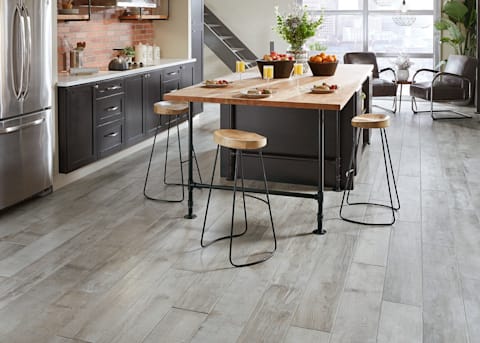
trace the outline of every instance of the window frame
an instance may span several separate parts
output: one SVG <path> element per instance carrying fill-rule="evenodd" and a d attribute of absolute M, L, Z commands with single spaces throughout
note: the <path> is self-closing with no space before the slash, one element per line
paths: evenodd
<path fill-rule="evenodd" d="M 358 10 L 308 10 L 309 13 L 314 16 L 318 16 L 322 14 L 325 16 L 344 15 L 358 15 L 362 17 L 363 26 L 362 39 L 362 43 L 363 51 L 367 52 L 369 43 L 368 39 L 369 25 L 369 15 L 388 15 L 392 16 L 398 14 L 399 10 L 369 10 L 368 0 L 363 0 L 363 8 Z M 434 66 L 439 63 L 441 54 L 441 48 L 439 43 L 440 39 L 440 31 L 433 29 L 432 40 L 433 51 L 430 53 L 408 53 L 409 58 L 432 58 Z M 433 0 L 433 10 L 409 10 L 408 13 L 412 15 L 432 15 L 435 23 L 440 17 L 440 1 Z M 398 56 L 398 52 L 389 53 L 381 52 L 380 53 L 376 53 L 377 57 L 394 57 Z M 303 0 L 296 0 L 297 5 L 303 5 Z"/>

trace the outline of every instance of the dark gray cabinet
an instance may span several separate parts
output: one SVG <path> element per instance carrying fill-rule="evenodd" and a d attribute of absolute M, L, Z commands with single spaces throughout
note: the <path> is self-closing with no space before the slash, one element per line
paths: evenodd
<path fill-rule="evenodd" d="M 96 160 L 96 154 L 94 141 L 95 139 L 94 130 L 95 122 L 93 108 L 93 84 L 76 86 L 65 88 L 59 88 L 58 93 L 58 127 L 59 149 L 59 171 L 63 173 L 69 172 L 92 162 Z"/>
<path fill-rule="evenodd" d="M 126 87 L 126 107 L 125 114 L 126 136 L 126 142 L 127 146 L 135 144 L 142 140 L 147 136 L 153 134 L 156 128 L 158 121 L 158 116 L 153 113 L 153 104 L 162 99 L 162 71 L 159 70 L 131 76 L 125 79 Z"/>
<path fill-rule="evenodd" d="M 96 124 L 94 128 L 95 143 L 97 158 L 102 158 L 119 151 L 123 148 L 125 138 L 124 131 L 124 79 L 114 79 L 95 83 L 94 90 L 95 100 L 93 104 L 94 108 L 94 116 Z"/>
<path fill-rule="evenodd" d="M 76 86 L 58 88 L 59 166 L 60 172 L 67 173 L 135 144 L 151 136 L 155 133 L 159 118 L 153 111 L 154 103 L 163 100 L 163 94 L 192 85 L 194 69 L 193 63 L 179 65 L 99 82 Z M 160 130 L 166 129 L 170 117 L 163 116 Z"/>

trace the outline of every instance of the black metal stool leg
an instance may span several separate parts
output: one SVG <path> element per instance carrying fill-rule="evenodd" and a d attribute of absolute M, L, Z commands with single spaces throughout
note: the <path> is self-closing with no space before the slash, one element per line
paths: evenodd
<path fill-rule="evenodd" d="M 267 251 L 267 256 L 261 259 L 246 263 L 241 264 L 233 261 L 232 253 L 233 249 L 233 238 L 235 238 L 243 235 L 247 232 L 248 226 L 245 196 L 244 175 L 243 155 L 241 150 L 236 150 L 235 161 L 233 187 L 230 233 L 229 235 L 217 238 L 207 243 L 204 242 L 204 237 L 209 208 L 214 177 L 220 146 L 217 146 L 212 174 L 211 177 L 205 215 L 202 229 L 202 233 L 200 242 L 202 247 L 205 247 L 220 240 L 229 239 L 229 260 L 232 265 L 236 267 L 242 267 L 254 265 L 268 260 L 276 250 L 277 246 L 276 236 L 270 202 L 266 175 L 263 158 L 261 151 L 259 152 L 262 166 L 263 178 L 266 196 L 266 200 L 250 195 L 250 197 L 263 201 L 268 205 L 269 215 L 272 228 L 272 232 L 274 240 L 274 247 L 272 251 Z M 241 173 L 241 188 L 243 201 L 245 225 L 245 228 L 243 232 L 238 234 L 234 234 L 234 229 L 235 207 L 237 189 L 238 177 Z"/>
<path fill-rule="evenodd" d="M 147 171 L 144 187 L 144 195 L 147 199 L 156 201 L 173 203 L 178 202 L 182 202 L 184 199 L 184 189 L 183 185 L 184 181 L 183 174 L 183 169 L 181 161 L 181 149 L 179 131 L 178 124 L 177 127 L 177 131 L 179 152 L 180 164 L 181 176 L 182 184 L 171 184 L 167 183 L 166 178 L 168 158 L 169 143 L 170 133 L 170 129 L 171 125 L 169 120 L 167 131 L 167 141 L 165 153 L 164 173 L 163 177 L 163 181 L 165 185 L 182 185 L 182 197 L 179 199 L 166 199 L 156 198 L 148 195 L 146 191 L 148 179 L 156 141 L 157 136 L 161 121 L 161 117 L 159 117 L 158 123 L 156 129 L 148 166 Z"/>
<path fill-rule="evenodd" d="M 276 251 L 277 245 L 276 235 L 274 225 L 272 213 L 271 208 L 269 193 L 268 186 L 265 169 L 263 155 L 262 151 L 259 152 L 262 166 L 263 177 L 266 194 L 267 201 L 269 212 L 270 219 L 272 228 L 272 232 L 274 240 L 274 249 L 271 253 L 273 254 L 274 251 Z"/>
<path fill-rule="evenodd" d="M 382 129 L 384 137 L 386 144 L 387 152 L 389 161 L 390 169 L 392 172 L 392 176 L 395 192 L 396 197 L 398 206 L 393 208 L 397 210 L 400 209 L 400 202 L 397 187 L 395 175 L 393 172 L 393 166 L 392 162 L 391 157 L 388 140 L 387 137 L 385 129 Z M 393 203 L 392 206 L 393 207 Z"/>
<path fill-rule="evenodd" d="M 148 164 L 147 171 L 145 179 L 143 192 L 145 197 L 149 199 L 150 199 L 150 196 L 147 195 L 146 191 L 149 175 L 151 164 L 154 152 L 156 141 L 157 136 L 158 132 L 161 122 L 161 118 L 159 115 L 158 120 L 157 126 L 156 128 L 154 138 L 150 155 Z"/>
<path fill-rule="evenodd" d="M 206 209 L 202 230 L 201 238 L 200 242 L 202 247 L 206 247 L 214 243 L 215 242 L 226 239 L 230 239 L 230 235 L 223 236 L 215 239 L 207 243 L 204 242 L 204 236 L 206 225 L 208 213 L 209 206 L 211 198 L 212 189 L 215 172 L 219 154 L 220 146 L 217 145 L 213 168 L 210 182 L 209 193 L 208 193 Z M 234 238 L 239 237 L 245 234 L 247 230 L 246 231 L 247 227 L 246 226 L 244 232 L 237 234 L 233 235 Z"/>
<path fill-rule="evenodd" d="M 231 264 L 236 267 L 243 267 L 250 266 L 261 263 L 271 258 L 276 250 L 277 246 L 276 236 L 273 221 L 273 216 L 272 216 L 267 183 L 266 179 L 266 175 L 264 165 L 263 156 L 261 152 L 259 152 L 262 166 L 263 177 L 267 201 L 263 201 L 268 205 L 270 219 L 272 227 L 272 231 L 274 240 L 274 249 L 271 251 L 265 252 L 269 255 L 261 259 L 246 263 L 240 264 L 234 262 L 232 257 L 233 237 L 234 212 L 237 177 L 238 149 L 237 152 L 237 156 L 235 164 L 234 183 L 233 205 L 232 210 L 231 231 L 231 235 L 229 251 L 229 259 Z M 243 164 L 243 158 L 240 150 L 240 160 Z M 243 191 L 243 170 L 242 172 L 242 193 Z M 245 220 L 246 218 L 246 211 L 245 213 Z"/>
<path fill-rule="evenodd" d="M 395 210 L 400 209 L 400 204 L 392 162 L 385 129 L 381 128 L 380 130 L 383 156 L 385 168 L 387 185 L 390 199 L 390 205 L 371 202 L 356 202 L 350 203 L 349 201 L 350 189 L 353 182 L 353 176 L 354 172 L 353 168 L 353 163 L 354 155 L 352 155 L 347 173 L 346 187 L 343 194 L 339 214 L 340 218 L 346 221 L 353 223 L 365 225 L 380 226 L 391 225 L 395 223 Z M 346 195 L 346 205 L 368 205 L 384 207 L 392 210 L 392 220 L 387 223 L 373 223 L 356 220 L 345 217 L 342 213 Z M 389 173 L 391 172 L 396 196 L 398 203 L 398 207 L 394 207 Z M 356 149 L 356 145 L 351 149 L 355 153 Z M 359 137 L 362 129 L 359 129 Z M 354 144 L 358 145 L 360 141 L 358 141 Z M 387 163 L 387 154 L 388 156 L 389 163 Z"/>

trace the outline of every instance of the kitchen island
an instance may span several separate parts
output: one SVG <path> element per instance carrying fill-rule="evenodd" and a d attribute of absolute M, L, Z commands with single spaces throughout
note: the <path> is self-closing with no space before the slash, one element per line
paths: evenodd
<path fill-rule="evenodd" d="M 169 100 L 190 102 L 189 129 L 189 139 L 188 212 L 185 218 L 194 218 L 193 209 L 193 189 L 210 186 L 194 182 L 192 165 L 193 131 L 193 123 L 192 102 L 199 102 L 217 103 L 229 107 L 227 114 L 224 107 L 223 114 L 232 117 L 236 117 L 252 115 L 252 111 L 239 112 L 238 109 L 247 106 L 252 110 L 257 109 L 269 109 L 270 113 L 265 115 L 281 117 L 285 115 L 296 116 L 297 122 L 302 122 L 304 116 L 315 112 L 316 119 L 314 125 L 310 121 L 305 128 L 307 132 L 290 127 L 284 128 L 288 135 L 282 136 L 286 146 L 300 140 L 306 135 L 315 132 L 314 139 L 309 142 L 310 146 L 315 146 L 316 156 L 315 163 L 316 185 L 317 189 L 316 193 L 279 191 L 271 190 L 271 194 L 308 198 L 316 200 L 318 204 L 317 221 L 319 226 L 313 231 L 318 234 L 324 233 L 323 226 L 323 197 L 325 173 L 324 166 L 326 146 L 334 146 L 336 164 L 343 144 L 345 151 L 351 148 L 351 142 L 353 138 L 353 129 L 342 136 L 336 135 L 334 141 L 328 141 L 325 133 L 326 123 L 326 117 L 333 116 L 339 119 L 345 116 L 349 118 L 361 112 L 361 95 L 362 89 L 370 100 L 370 82 L 373 65 L 345 65 L 341 64 L 333 77 L 314 77 L 307 74 L 299 80 L 299 89 L 295 80 L 285 79 L 278 79 L 268 82 L 260 79 L 258 71 L 254 70 L 241 80 L 236 80 L 224 88 L 207 88 L 197 85 L 180 90 L 174 93 L 166 94 L 164 98 Z M 274 94 L 267 98 L 257 99 L 246 98 L 243 93 L 250 88 L 268 88 L 273 90 Z M 256 118 L 250 117 L 250 129 L 260 133 L 270 125 L 274 125 L 276 118 L 268 123 L 259 121 L 264 112 L 260 111 Z M 329 94 L 311 94 L 312 86 L 323 82 L 338 85 L 338 90 Z M 221 123 L 222 127 L 238 127 L 235 120 L 228 123 Z M 269 179 L 272 172 L 270 163 L 267 172 Z M 340 120 L 333 120 L 336 127 L 340 126 Z M 247 191 L 262 192 L 261 190 L 249 189 Z M 270 145 L 272 137 L 267 136 Z M 227 186 L 215 186 L 223 189 Z M 302 150 L 295 153 L 302 154 Z M 309 109 L 308 113 L 302 112 Z M 237 78 L 233 74 L 232 79 Z M 370 107 L 368 102 L 366 108 Z"/>

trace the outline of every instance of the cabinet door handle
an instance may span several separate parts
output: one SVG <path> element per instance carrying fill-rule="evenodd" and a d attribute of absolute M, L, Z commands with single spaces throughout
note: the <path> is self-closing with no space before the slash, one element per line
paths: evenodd
<path fill-rule="evenodd" d="M 107 87 L 107 90 L 110 91 L 119 89 L 123 88 L 119 85 L 115 85 L 113 86 Z"/>
<path fill-rule="evenodd" d="M 107 113 L 108 112 L 112 112 L 115 111 L 120 107 L 118 106 L 113 106 L 106 108 Z"/>
<path fill-rule="evenodd" d="M 176 71 L 174 72 L 170 72 L 166 74 L 170 76 L 176 75 L 179 73 Z"/>
<path fill-rule="evenodd" d="M 118 136 L 119 132 L 112 132 L 110 133 L 103 136 L 105 137 L 114 137 Z"/>
<path fill-rule="evenodd" d="M 150 74 L 146 74 L 145 73 L 144 78 L 149 78 L 152 76 Z"/>

